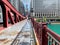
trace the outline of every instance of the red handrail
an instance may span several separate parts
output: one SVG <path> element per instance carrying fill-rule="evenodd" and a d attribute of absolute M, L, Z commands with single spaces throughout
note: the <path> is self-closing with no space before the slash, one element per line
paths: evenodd
<path fill-rule="evenodd" d="M 36 32 L 35 33 L 37 34 L 37 37 L 39 41 L 41 42 L 40 45 L 48 45 L 48 41 L 50 41 L 48 40 L 48 36 L 50 36 L 51 37 L 52 38 L 52 45 L 53 45 L 54 43 L 53 43 L 53 40 L 55 41 L 55 45 L 57 44 L 60 45 L 60 36 L 55 33 L 52 31 L 46 25 L 46 23 L 39 23 L 34 20 L 34 18 L 31 18 L 31 19 L 33 26 Z M 40 34 L 39 34 L 39 30 L 40 30 Z M 39 36 L 40 38 L 38 38 Z M 49 35 L 49 34 L 51 34 Z M 51 37 L 51 36 L 53 36 Z M 49 34 L 48 34 L 49 33 Z M 51 36 L 50 35 L 51 35 Z M 53 38 L 52 37 L 53 37 Z M 57 41 L 56 41 L 57 40 Z"/>

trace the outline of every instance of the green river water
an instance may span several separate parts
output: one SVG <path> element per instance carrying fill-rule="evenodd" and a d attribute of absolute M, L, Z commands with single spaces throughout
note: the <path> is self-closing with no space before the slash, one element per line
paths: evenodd
<path fill-rule="evenodd" d="M 57 34 L 60 35 L 60 24 L 48 24 L 48 26 L 47 24 L 48 28 Z"/>

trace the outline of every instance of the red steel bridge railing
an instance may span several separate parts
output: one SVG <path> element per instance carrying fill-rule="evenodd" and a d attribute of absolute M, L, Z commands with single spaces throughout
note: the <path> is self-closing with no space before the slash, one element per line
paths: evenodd
<path fill-rule="evenodd" d="M 3 25 L 4 27 L 8 27 L 9 23 L 8 20 L 10 20 L 11 24 L 14 24 L 26 18 L 27 17 L 22 16 L 11 4 L 9 1 L 10 0 L 0 0 L 0 4 L 2 9 L 3 17 Z"/>
<path fill-rule="evenodd" d="M 50 30 L 46 25 L 46 23 L 40 23 L 36 22 L 32 17 L 31 19 L 32 23 L 36 34 L 39 45 L 60 45 L 60 36 Z"/>

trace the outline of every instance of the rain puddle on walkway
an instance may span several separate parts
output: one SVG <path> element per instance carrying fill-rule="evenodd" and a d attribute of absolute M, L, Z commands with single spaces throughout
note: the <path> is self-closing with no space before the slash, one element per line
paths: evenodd
<path fill-rule="evenodd" d="M 35 45 L 34 35 L 33 32 L 31 22 L 28 20 L 27 22 L 18 36 L 16 40 L 16 42 L 15 40 L 13 45 Z"/>

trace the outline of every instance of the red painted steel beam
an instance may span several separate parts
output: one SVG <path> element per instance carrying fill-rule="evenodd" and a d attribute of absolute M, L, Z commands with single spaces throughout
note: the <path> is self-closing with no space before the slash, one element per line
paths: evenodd
<path fill-rule="evenodd" d="M 4 27 L 8 27 L 8 9 L 7 11 L 8 7 L 7 9 L 6 5 L 2 6 L 3 7 L 2 11 L 3 9 L 3 25 Z M 4 8 L 4 6 L 5 6 L 5 7 Z"/>
<path fill-rule="evenodd" d="M 17 23 L 17 18 L 15 13 L 15 23 Z"/>
<path fill-rule="evenodd" d="M 5 5 L 15 12 L 15 13 L 23 18 L 26 18 L 20 14 L 11 4 L 11 3 L 8 2 L 8 0 L 2 0 Z"/>
<path fill-rule="evenodd" d="M 17 22 L 19 22 L 19 17 L 20 16 L 16 15 Z"/>
<path fill-rule="evenodd" d="M 15 24 L 14 20 L 10 12 L 8 12 L 9 15 L 8 16 L 12 24 Z"/>
<path fill-rule="evenodd" d="M 8 27 L 8 17 L 9 17 L 12 23 L 13 24 L 17 22 L 19 22 L 19 20 L 22 20 L 27 18 L 25 17 L 18 12 L 11 4 L 8 0 L 0 0 L 1 3 L 0 4 L 2 7 L 3 15 L 3 23 L 4 27 Z M 14 19 L 11 14 L 10 11 L 14 13 L 15 13 L 15 22 Z M 2 4 L 3 4 L 4 5 L 2 5 Z"/>
<path fill-rule="evenodd" d="M 6 13 L 4 16 L 4 25 L 3 23 L 4 27 L 8 27 L 8 14 L 7 13 L 8 13 L 6 9 Z"/>
<path fill-rule="evenodd" d="M 19 19 L 21 22 L 22 19 L 19 15 Z"/>

